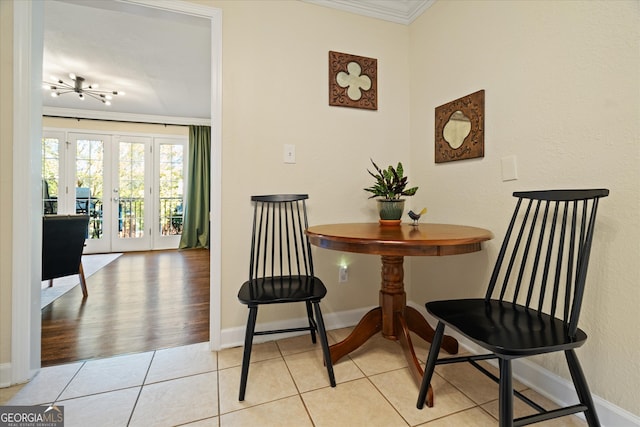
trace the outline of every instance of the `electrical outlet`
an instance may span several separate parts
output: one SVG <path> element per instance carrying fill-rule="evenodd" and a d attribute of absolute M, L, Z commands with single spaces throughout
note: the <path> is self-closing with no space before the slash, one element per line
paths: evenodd
<path fill-rule="evenodd" d="M 348 267 L 345 265 L 339 267 L 339 283 L 343 283 L 348 281 Z"/>

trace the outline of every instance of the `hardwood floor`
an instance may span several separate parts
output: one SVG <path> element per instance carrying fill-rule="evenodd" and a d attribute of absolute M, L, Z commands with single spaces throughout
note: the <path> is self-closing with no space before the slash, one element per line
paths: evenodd
<path fill-rule="evenodd" d="M 152 350 L 201 342 L 209 340 L 209 250 L 203 249 L 137 252 L 126 253 L 91 276 L 87 278 L 89 296 L 83 301 L 81 287 L 77 286 L 42 310 L 42 343 L 41 358 L 43 367 L 76 361 Z"/>

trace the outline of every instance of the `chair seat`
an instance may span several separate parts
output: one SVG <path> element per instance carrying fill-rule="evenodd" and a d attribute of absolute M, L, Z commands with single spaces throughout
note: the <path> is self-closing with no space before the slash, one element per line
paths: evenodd
<path fill-rule="evenodd" d="M 506 357 L 518 357 L 564 350 L 580 347 L 585 341 L 587 337 L 586 333 L 579 328 L 574 338 L 569 337 L 562 320 L 543 314 L 520 305 L 495 300 L 475 299 L 463 299 L 448 301 L 437 301 L 426 303 L 426 309 L 433 315 L 447 325 L 455 329 L 481 346 L 498 355 Z"/>
<path fill-rule="evenodd" d="M 238 298 L 241 303 L 249 305 L 285 303 L 289 302 L 312 301 L 318 301 L 324 297 L 327 291 L 325 286 L 321 280 L 313 276 L 274 276 L 276 277 L 260 278 L 244 282 L 238 293 Z"/>

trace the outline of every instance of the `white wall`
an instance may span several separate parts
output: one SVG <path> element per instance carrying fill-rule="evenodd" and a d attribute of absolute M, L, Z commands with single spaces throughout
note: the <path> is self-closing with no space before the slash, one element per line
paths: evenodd
<path fill-rule="evenodd" d="M 568 1 L 546 2 L 496 1 L 458 1 L 438 1 L 411 25 L 411 172 L 422 188 L 412 203 L 429 207 L 428 221 L 462 223 L 489 228 L 497 235 L 482 253 L 441 259 L 413 259 L 409 299 L 422 304 L 429 299 L 455 297 L 472 293 L 481 296 L 489 273 L 486 265 L 492 263 L 513 207 L 511 194 L 514 190 L 581 187 L 606 187 L 612 194 L 601 202 L 581 324 L 590 337 L 578 353 L 593 393 L 633 413 L 640 414 L 640 336 L 637 332 L 640 321 L 640 270 L 638 259 L 640 244 L 640 56 L 640 3 L 636 1 L 600 2 Z M 485 158 L 434 165 L 434 107 L 481 89 L 486 89 Z M 505 182 L 501 181 L 501 157 L 516 155 L 519 180 Z M 549 357 L 536 360 L 544 367 L 569 379 L 563 357 Z"/>

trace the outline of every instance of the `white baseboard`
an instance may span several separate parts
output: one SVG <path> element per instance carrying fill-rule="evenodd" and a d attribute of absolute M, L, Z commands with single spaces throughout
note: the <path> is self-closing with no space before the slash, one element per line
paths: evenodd
<path fill-rule="evenodd" d="M 519 381 L 559 405 L 578 403 L 573 383 L 528 360 L 520 359 L 513 362 L 513 376 Z M 640 417 L 629 412 L 597 396 L 592 394 L 597 413 L 603 427 L 640 427 Z M 330 330 L 353 326 L 373 307 L 364 308 L 335 313 L 324 314 L 324 318 L 326 329 Z M 245 326 L 221 330 L 221 348 L 243 346 Z M 279 329 L 291 327 L 298 325 L 302 326 L 306 325 L 306 318 L 274 322 L 259 325 L 264 329 Z M 454 331 L 448 330 L 447 334 L 456 338 L 461 346 L 472 353 L 479 354 L 485 352 L 478 346 Z M 424 306 L 411 302 L 406 303 L 423 314 L 433 327 L 436 323 L 426 311 Z M 273 340 L 275 336 L 257 336 L 253 342 L 264 342 Z M 278 338 L 299 335 L 305 332 L 287 333 L 277 336 Z"/>
<path fill-rule="evenodd" d="M 572 382 L 526 359 L 513 360 L 512 366 L 514 378 L 559 405 L 564 406 L 578 403 L 576 392 Z M 640 417 L 621 408 L 592 393 L 592 397 L 600 421 L 603 427 L 640 427 Z M 473 354 L 481 354 L 487 352 L 480 347 L 449 328 L 446 333 L 457 339 L 460 345 Z M 421 312 L 433 327 L 437 322 L 428 314 L 423 306 L 410 302 L 407 304 Z M 584 418 L 583 414 L 578 414 L 579 417 Z"/>

